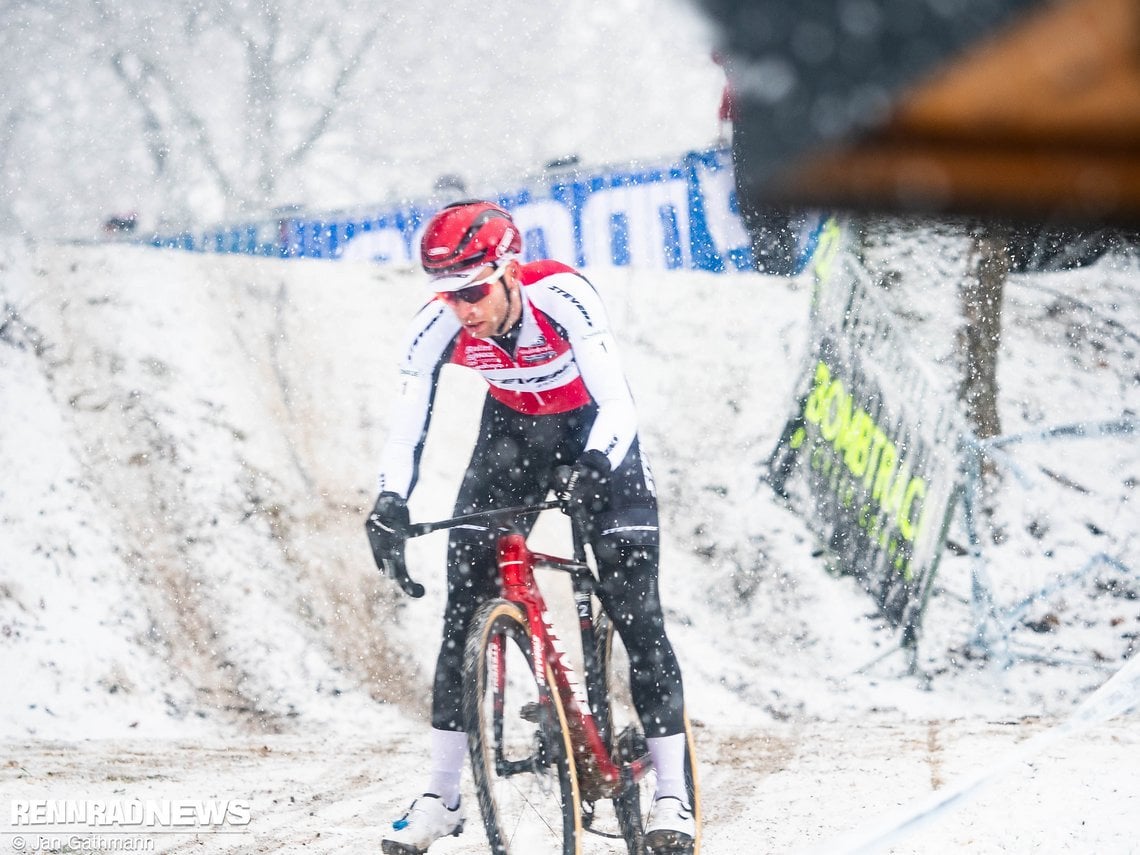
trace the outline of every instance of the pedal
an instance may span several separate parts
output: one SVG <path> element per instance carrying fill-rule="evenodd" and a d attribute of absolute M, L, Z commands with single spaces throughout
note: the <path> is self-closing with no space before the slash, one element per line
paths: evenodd
<path fill-rule="evenodd" d="M 536 702 L 528 702 L 521 707 L 519 714 L 521 719 L 533 724 L 538 724 L 541 720 L 541 705 Z"/>
<path fill-rule="evenodd" d="M 648 746 L 644 735 L 635 727 L 631 725 L 626 727 L 619 733 L 615 745 L 615 757 L 619 763 L 629 763 L 648 754 Z"/>
<path fill-rule="evenodd" d="M 695 844 L 693 838 L 686 834 L 668 831 L 649 832 L 645 839 L 646 849 L 649 855 L 693 855 Z"/>
<path fill-rule="evenodd" d="M 689 843 L 674 845 L 656 846 L 651 846 L 647 844 L 647 852 L 650 855 L 693 855 L 694 851 L 694 845 L 692 841 L 687 842 Z"/>

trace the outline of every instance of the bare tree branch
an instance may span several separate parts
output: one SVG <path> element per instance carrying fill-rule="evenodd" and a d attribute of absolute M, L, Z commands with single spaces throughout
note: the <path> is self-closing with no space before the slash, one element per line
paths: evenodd
<path fill-rule="evenodd" d="M 291 180 L 291 193 L 314 182 L 302 169 L 359 95 L 372 85 L 362 72 L 391 17 L 357 0 L 333 0 L 317 9 L 295 0 L 176 0 L 157 7 L 145 0 L 41 0 L 35 3 L 0 0 L 0 46 L 11 61 L 0 76 L 8 85 L 0 107 L 0 123 L 21 96 L 30 110 L 43 113 L 43 134 L 62 140 L 57 158 L 65 165 L 81 161 L 62 153 L 91 139 L 112 158 L 102 158 L 100 178 L 83 186 L 91 207 L 133 196 L 158 216 L 218 218 L 278 203 L 278 187 Z M 117 185 L 111 176 L 125 166 L 130 179 Z M 15 144 L 22 145 L 31 123 L 25 118 Z"/>
<path fill-rule="evenodd" d="M 128 69 L 124 51 L 114 51 L 110 58 L 111 67 L 124 86 L 128 94 L 142 112 L 143 134 L 143 141 L 152 160 L 156 177 L 161 177 L 166 174 L 167 164 L 170 153 L 170 145 L 167 139 L 164 124 L 158 116 L 145 92 L 147 81 L 152 71 L 144 61 L 139 60 L 140 70 L 139 75 L 132 75 Z"/>
<path fill-rule="evenodd" d="M 341 106 L 341 97 L 344 90 L 358 71 L 363 59 L 376 40 L 381 24 L 376 22 L 360 39 L 351 57 L 342 65 L 329 91 L 324 108 L 305 136 L 285 157 L 285 162 L 290 165 L 296 165 L 320 139 L 327 130 L 329 125 Z"/>

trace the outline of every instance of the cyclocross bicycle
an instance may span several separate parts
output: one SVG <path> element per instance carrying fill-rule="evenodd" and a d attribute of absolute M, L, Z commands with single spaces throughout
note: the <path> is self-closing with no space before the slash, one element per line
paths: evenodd
<path fill-rule="evenodd" d="M 495 855 L 532 855 L 546 853 L 581 855 L 614 851 L 615 840 L 623 839 L 630 855 L 647 855 L 644 827 L 653 792 L 649 775 L 652 769 L 644 736 L 635 716 L 615 735 L 614 629 L 594 597 L 598 576 L 587 560 L 581 524 L 571 517 L 575 556 L 573 560 L 530 551 L 518 521 L 547 509 L 565 508 L 560 500 L 530 506 L 491 510 L 409 527 L 411 537 L 466 524 L 486 524 L 498 530 L 497 557 L 501 596 L 481 604 L 473 619 L 466 641 L 464 668 L 464 713 L 475 785 L 487 836 Z M 536 581 L 535 570 L 544 568 L 569 574 L 581 636 L 585 684 L 579 683 Z M 699 853 L 701 830 L 700 800 L 692 732 L 686 715 L 686 783 L 697 829 L 693 846 L 676 852 Z M 420 597 L 424 588 L 411 580 L 404 565 L 395 568 L 395 578 L 407 593 Z"/>

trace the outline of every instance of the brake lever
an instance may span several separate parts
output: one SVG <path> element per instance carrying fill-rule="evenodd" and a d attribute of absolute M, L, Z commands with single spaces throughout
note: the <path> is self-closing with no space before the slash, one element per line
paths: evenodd
<path fill-rule="evenodd" d="M 420 598 L 424 596 L 425 590 L 424 586 L 412 580 L 407 570 L 406 562 L 402 559 L 386 558 L 382 559 L 386 573 L 397 583 L 404 592 L 413 598 Z"/>

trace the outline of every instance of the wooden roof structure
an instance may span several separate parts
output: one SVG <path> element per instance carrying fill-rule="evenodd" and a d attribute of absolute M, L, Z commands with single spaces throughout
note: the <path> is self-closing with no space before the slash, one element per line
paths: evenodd
<path fill-rule="evenodd" d="M 992 213 L 1020 217 L 1140 223 L 1140 0 L 1067 0 L 1026 13 L 998 34 L 979 41 L 926 79 L 902 91 L 886 123 L 853 141 L 817 150 L 790 163 L 768 187 L 768 199 L 809 206 Z"/>

